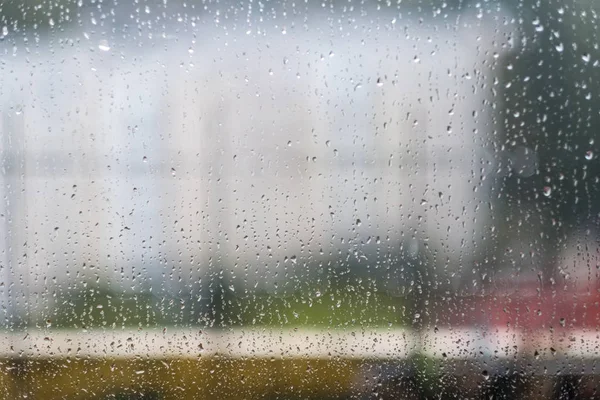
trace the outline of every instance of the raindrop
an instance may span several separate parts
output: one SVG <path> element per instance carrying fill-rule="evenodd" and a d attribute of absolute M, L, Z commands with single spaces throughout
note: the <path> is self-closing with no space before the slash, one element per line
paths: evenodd
<path fill-rule="evenodd" d="M 546 185 L 543 189 L 543 192 L 544 196 L 549 197 L 550 197 L 552 191 L 551 187 L 547 186 Z"/>
<path fill-rule="evenodd" d="M 581 58 L 582 58 L 583 61 L 587 63 L 590 61 L 590 57 L 591 58 L 589 53 L 584 53 Z"/>
<path fill-rule="evenodd" d="M 592 160 L 594 156 L 593 152 L 591 151 L 587 151 L 585 155 L 586 160 Z"/>
<path fill-rule="evenodd" d="M 105 40 L 103 40 L 99 42 L 98 47 L 101 51 L 109 51 L 110 49 L 110 47 L 107 41 Z"/>

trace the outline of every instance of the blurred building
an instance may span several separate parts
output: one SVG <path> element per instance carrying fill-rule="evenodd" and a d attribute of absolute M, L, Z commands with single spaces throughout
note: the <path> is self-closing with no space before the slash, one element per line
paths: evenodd
<path fill-rule="evenodd" d="M 313 280 L 329 268 L 355 268 L 354 273 L 404 286 L 416 278 L 405 260 L 415 259 L 441 283 L 458 285 L 461 271 L 483 256 L 493 223 L 492 202 L 498 160 L 496 144 L 502 133 L 496 118 L 502 106 L 501 59 L 519 44 L 511 15 L 498 6 L 412 15 L 368 6 L 336 14 L 312 9 L 296 15 L 285 8 L 225 11 L 115 7 L 88 9 L 74 25 L 50 28 L 47 33 L 8 31 L 1 45 L 0 99 L 2 103 L 3 195 L 3 303 L 39 311 L 51 306 L 56 293 L 81 287 L 87 282 L 132 292 L 151 289 L 156 293 L 175 293 L 218 277 L 233 290 L 295 290 L 300 282 Z"/>

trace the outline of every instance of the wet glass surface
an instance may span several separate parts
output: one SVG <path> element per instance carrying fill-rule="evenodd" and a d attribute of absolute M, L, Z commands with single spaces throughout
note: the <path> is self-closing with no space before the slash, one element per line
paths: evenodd
<path fill-rule="evenodd" d="M 598 163 L 598 2 L 573 0 L 558 4 L 510 0 L 495 2 L 421 0 L 297 2 L 29 0 L 0 4 L 0 167 L 2 172 L 0 226 L 0 398 L 11 399 L 314 399 L 533 398 L 568 399 L 597 397 L 600 317 Z"/>

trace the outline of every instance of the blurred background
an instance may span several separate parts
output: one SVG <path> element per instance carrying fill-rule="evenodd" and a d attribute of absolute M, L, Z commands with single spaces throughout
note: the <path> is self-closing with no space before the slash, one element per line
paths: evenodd
<path fill-rule="evenodd" d="M 599 233 L 598 82 L 597 2 L 572 0 L 566 2 L 433 0 L 300 2 L 28 0 L 0 4 L 0 162 L 2 170 L 0 221 L 0 389 L 2 398 L 121 399 L 236 398 L 594 398 L 599 381 L 595 367 L 600 351 Z"/>

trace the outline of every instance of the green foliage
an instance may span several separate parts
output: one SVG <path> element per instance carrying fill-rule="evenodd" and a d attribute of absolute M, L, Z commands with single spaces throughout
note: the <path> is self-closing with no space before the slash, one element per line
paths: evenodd
<path fill-rule="evenodd" d="M 276 326 L 341 327 L 379 327 L 398 326 L 405 323 L 405 298 L 396 297 L 377 289 L 375 285 L 356 278 L 343 281 L 335 281 L 320 285 L 306 283 L 296 291 L 286 294 L 249 292 L 242 295 L 237 294 L 231 286 L 227 286 L 218 281 L 210 286 L 214 288 L 209 298 L 203 298 L 198 291 L 190 290 L 184 295 L 180 289 L 179 297 L 156 295 L 146 292 L 128 294 L 103 287 L 85 287 L 81 289 L 68 291 L 59 296 L 53 312 L 44 316 L 44 321 L 34 321 L 36 325 L 60 328 L 99 328 L 181 326 L 225 327 L 230 326 Z"/>
<path fill-rule="evenodd" d="M 354 286 L 333 288 L 322 291 L 300 291 L 291 295 L 280 297 L 270 294 L 254 294 L 229 300 L 225 312 L 224 323 L 234 325 L 247 325 L 328 327 L 360 327 L 397 326 L 402 324 L 402 299 L 393 297 L 381 292 L 365 290 Z"/>
<path fill-rule="evenodd" d="M 131 294 L 121 293 L 102 287 L 89 287 L 82 290 L 68 292 L 58 302 L 54 313 L 45 322 L 53 327 L 62 328 L 85 328 L 139 326 L 144 327 L 160 325 L 163 321 L 163 314 L 159 308 L 156 298 L 148 293 L 137 293 Z"/>

